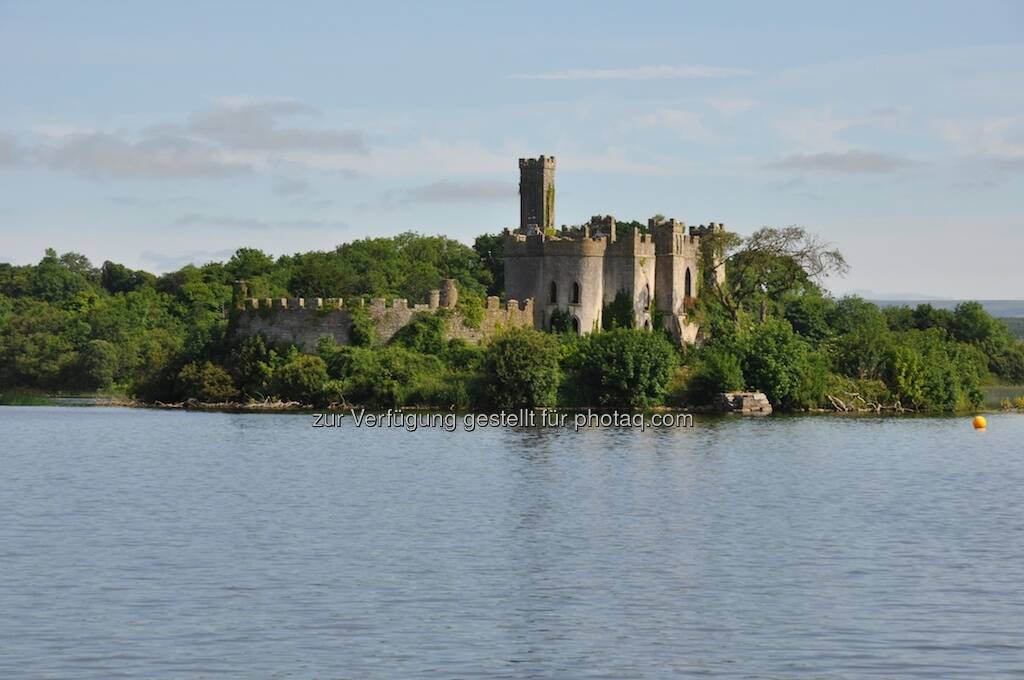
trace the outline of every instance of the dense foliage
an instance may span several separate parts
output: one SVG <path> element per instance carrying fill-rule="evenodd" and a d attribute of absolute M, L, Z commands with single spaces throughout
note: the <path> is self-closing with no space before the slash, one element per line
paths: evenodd
<path fill-rule="evenodd" d="M 483 318 L 483 296 L 503 293 L 501 237 L 483 234 L 471 248 L 446 238 L 408 234 L 346 243 L 331 251 L 300 253 L 275 259 L 256 249 L 240 248 L 228 261 L 192 266 L 158 276 L 108 261 L 96 268 L 82 255 L 50 251 L 31 267 L 0 264 L 0 387 L 70 392 L 112 391 L 152 402 L 296 401 L 305 404 L 419 405 L 446 408 L 513 408 L 543 405 L 639 407 L 709 403 L 717 392 L 740 389 L 763 390 L 777 408 L 800 409 L 859 403 L 945 411 L 978 407 L 984 384 L 1024 384 L 1024 344 L 977 303 L 968 302 L 948 311 L 929 306 L 882 308 L 856 297 L 834 299 L 820 285 L 821 276 L 846 268 L 841 255 L 799 228 L 763 229 L 746 240 L 726 232 L 706 239 L 702 260 L 705 287 L 695 314 L 702 327 L 698 347 L 678 349 L 663 332 L 634 329 L 630 296 L 620 295 L 603 309 L 604 331 L 580 336 L 573 333 L 568 315 L 552 315 L 549 332 L 513 328 L 478 346 L 447 338 L 448 313 L 418 315 L 386 344 L 380 343 L 368 314 L 353 305 L 352 347 L 323 340 L 313 353 L 231 333 L 232 283 L 244 278 L 252 296 L 399 297 L 418 299 L 444 277 L 458 280 L 461 312 L 471 326 Z M 724 285 L 709 273 L 724 263 L 729 273 Z"/>

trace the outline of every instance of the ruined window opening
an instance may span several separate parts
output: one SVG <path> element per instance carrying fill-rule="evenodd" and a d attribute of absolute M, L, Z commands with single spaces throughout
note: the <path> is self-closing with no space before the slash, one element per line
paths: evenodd
<path fill-rule="evenodd" d="M 549 298 L 549 302 L 553 304 L 557 303 L 557 287 L 556 283 L 552 281 L 550 285 Z"/>
<path fill-rule="evenodd" d="M 580 286 L 578 282 L 574 282 L 573 285 L 571 303 L 574 304 L 580 304 Z"/>
<path fill-rule="evenodd" d="M 574 316 L 572 318 L 572 329 L 574 333 L 578 335 L 580 332 L 580 323 L 578 317 Z"/>
<path fill-rule="evenodd" d="M 685 297 L 691 297 L 691 273 L 689 268 L 687 268 L 685 273 L 684 292 Z"/>

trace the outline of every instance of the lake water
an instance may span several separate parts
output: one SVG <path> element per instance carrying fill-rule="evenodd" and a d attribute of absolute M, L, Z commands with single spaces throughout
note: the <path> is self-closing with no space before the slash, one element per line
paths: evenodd
<path fill-rule="evenodd" d="M 667 678 L 690 674 L 732 678 L 1019 677 L 1024 673 L 1024 416 L 992 415 L 986 432 L 973 432 L 968 418 L 696 418 L 694 429 L 484 430 L 313 429 L 310 415 L 223 414 L 101 408 L 0 407 L 0 678 Z"/>

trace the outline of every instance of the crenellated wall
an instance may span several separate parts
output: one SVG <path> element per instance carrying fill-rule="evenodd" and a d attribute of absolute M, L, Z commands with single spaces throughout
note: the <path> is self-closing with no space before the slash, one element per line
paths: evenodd
<path fill-rule="evenodd" d="M 386 343 L 419 312 L 448 314 L 447 337 L 479 343 L 503 328 L 524 326 L 533 327 L 533 302 L 531 298 L 524 301 L 510 300 L 502 304 L 497 297 L 488 297 L 481 322 L 475 326 L 467 322 L 457 303 L 458 294 L 454 282 L 449 279 L 441 290 L 429 291 L 428 303 L 410 305 L 406 299 L 395 299 L 388 304 L 383 298 L 374 298 L 367 303 L 362 299 L 345 300 L 338 298 L 241 298 L 236 302 L 237 314 L 236 333 L 242 335 L 262 334 L 274 342 L 291 343 L 307 351 L 313 350 L 320 338 L 326 336 L 343 345 L 351 344 L 352 308 L 363 309 L 373 323 L 378 341 Z"/>

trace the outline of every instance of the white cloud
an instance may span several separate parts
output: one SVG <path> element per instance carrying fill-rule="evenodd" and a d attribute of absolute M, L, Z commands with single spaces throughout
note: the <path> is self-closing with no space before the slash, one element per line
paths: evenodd
<path fill-rule="evenodd" d="M 747 98 L 714 98 L 708 100 L 708 104 L 717 111 L 723 115 L 728 116 L 733 116 L 747 111 L 753 108 L 757 103 L 755 100 Z"/>
<path fill-rule="evenodd" d="M 105 133 L 90 133 L 69 135 L 54 145 L 38 147 L 32 151 L 35 159 L 50 167 L 75 171 L 85 176 L 104 177 L 112 176 L 158 178 L 208 177 L 244 174 L 254 170 L 251 164 L 231 159 L 215 146 L 201 140 L 167 134 L 158 134 L 135 140 Z"/>
<path fill-rule="evenodd" d="M 275 194 L 282 196 L 291 196 L 308 193 L 310 190 L 310 184 L 303 180 L 285 178 L 281 178 L 274 183 L 273 190 Z"/>
<path fill-rule="evenodd" d="M 715 67 L 699 65 L 649 65 L 640 67 L 605 69 L 571 69 L 541 73 L 513 74 L 509 78 L 521 80 L 578 81 L 611 80 L 661 80 L 684 79 L 702 79 L 741 76 L 751 74 L 747 70 L 728 67 Z"/>
<path fill-rule="evenodd" d="M 342 230 L 349 226 L 345 221 L 336 219 L 290 219 L 280 220 L 261 218 L 252 218 L 223 215 L 213 215 L 201 213 L 188 213 L 174 220 L 172 227 L 189 227 L 193 226 L 208 227 L 223 227 L 244 230 L 268 230 L 295 231 Z"/>
<path fill-rule="evenodd" d="M 905 118 L 908 110 L 904 108 L 888 106 L 865 115 L 853 116 L 836 116 L 830 107 L 820 110 L 805 110 L 776 120 L 774 126 L 777 132 L 785 138 L 796 143 L 801 150 L 807 152 L 841 151 L 853 149 L 852 145 L 840 138 L 841 133 L 854 128 L 870 126 L 881 127 L 893 127 Z"/>
<path fill-rule="evenodd" d="M 285 126 L 280 123 L 280 118 L 315 114 L 310 107 L 291 100 L 216 99 L 210 107 L 181 121 L 173 121 L 135 130 L 104 131 L 68 125 L 38 125 L 33 127 L 36 142 L 22 149 L 0 137 L 0 162 L 34 164 L 75 172 L 88 177 L 116 177 L 177 179 L 189 177 L 213 177 L 243 174 L 285 165 L 314 165 L 326 170 L 347 173 L 353 159 L 365 157 L 369 150 L 362 132 L 343 129 Z"/>
<path fill-rule="evenodd" d="M 316 110 L 292 100 L 263 100 L 217 99 L 211 109 L 192 115 L 188 126 L 189 132 L 217 141 L 231 149 L 272 151 L 311 150 L 365 154 L 368 150 L 366 141 L 362 133 L 353 130 L 313 129 L 294 127 L 281 127 L 278 120 L 282 117 L 313 114 Z"/>
<path fill-rule="evenodd" d="M 414 203 L 433 203 L 472 202 L 502 200 L 507 200 L 516 196 L 517 189 L 514 184 L 505 182 L 483 181 L 474 181 L 458 182 L 445 180 L 412 188 L 402 192 L 399 201 Z"/>
<path fill-rule="evenodd" d="M 1024 116 L 1008 116 L 977 119 L 946 119 L 935 121 L 932 127 L 944 141 L 964 153 L 977 154 L 1006 159 L 1024 157 Z"/>
<path fill-rule="evenodd" d="M 0 133 L 0 166 L 7 165 L 13 165 L 21 160 L 22 154 L 21 149 L 13 138 Z"/>
<path fill-rule="evenodd" d="M 826 152 L 811 154 L 794 154 L 769 165 L 773 169 L 842 174 L 869 174 L 890 173 L 901 169 L 911 164 L 909 160 L 896 155 L 860 150 L 851 150 L 843 152 Z"/>
<path fill-rule="evenodd" d="M 704 125 L 699 115 L 690 111 L 681 109 L 662 109 L 636 118 L 632 123 L 638 128 L 660 128 L 668 130 L 689 141 L 705 142 L 717 140 L 717 135 Z"/>

